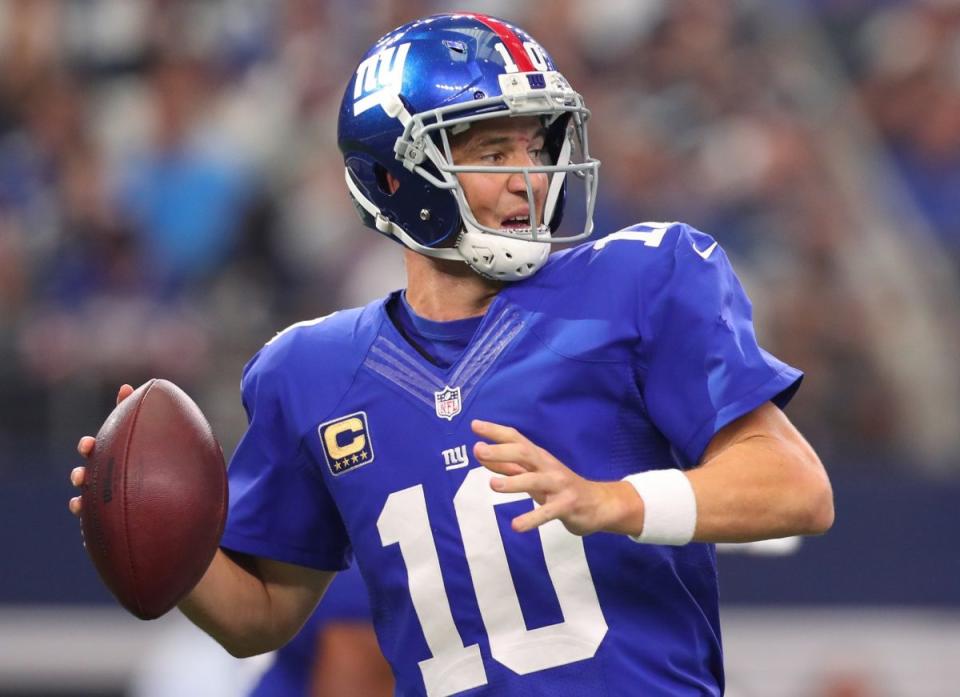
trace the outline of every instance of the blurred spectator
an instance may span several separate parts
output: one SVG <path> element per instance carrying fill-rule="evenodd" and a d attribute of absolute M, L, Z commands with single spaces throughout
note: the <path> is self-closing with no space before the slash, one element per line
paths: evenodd
<path fill-rule="evenodd" d="M 149 149 L 132 157 L 122 173 L 119 185 L 119 208 L 134 224 L 143 241 L 146 269 L 165 293 L 174 292 L 189 284 L 209 280 L 221 270 L 235 247 L 237 233 L 250 202 L 250 176 L 227 143 L 219 143 L 207 132 L 203 140 L 199 140 L 198 120 L 214 88 L 205 62 L 178 56 L 161 56 L 150 68 L 147 76 L 153 107 L 153 136 Z"/>
<path fill-rule="evenodd" d="M 960 4 L 923 2 L 896 4 L 866 16 L 858 35 L 861 63 L 858 77 L 865 106 L 887 144 L 907 188 L 945 246 L 953 255 L 960 269 L 960 165 Z"/>
<path fill-rule="evenodd" d="M 393 694 L 394 680 L 389 665 L 381 653 L 373 627 L 367 592 L 359 568 L 355 565 L 337 574 L 317 608 L 297 635 L 285 646 L 276 652 L 271 663 L 247 697 L 387 697 Z"/>

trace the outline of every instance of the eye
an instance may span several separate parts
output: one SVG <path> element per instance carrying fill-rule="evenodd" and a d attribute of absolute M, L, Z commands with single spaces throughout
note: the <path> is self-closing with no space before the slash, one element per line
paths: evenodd
<path fill-rule="evenodd" d="M 492 151 L 481 155 L 479 159 L 484 162 L 490 163 L 494 164 L 499 163 L 503 160 L 503 154 L 498 151 Z"/>

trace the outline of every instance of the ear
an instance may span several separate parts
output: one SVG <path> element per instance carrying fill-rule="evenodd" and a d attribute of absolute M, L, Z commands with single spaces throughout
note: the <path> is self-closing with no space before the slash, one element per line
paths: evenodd
<path fill-rule="evenodd" d="M 400 186 L 399 181 L 388 172 L 386 174 L 386 179 L 389 189 L 391 195 L 396 192 Z"/>

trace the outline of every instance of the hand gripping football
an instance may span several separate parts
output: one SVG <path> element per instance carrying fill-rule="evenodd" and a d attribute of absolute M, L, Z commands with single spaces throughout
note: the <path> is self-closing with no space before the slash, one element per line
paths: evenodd
<path fill-rule="evenodd" d="M 216 552 L 226 519 L 228 492 L 223 452 L 198 406 L 178 387 L 167 380 L 151 379 L 119 404 L 103 424 L 89 459 L 82 494 L 81 523 L 87 550 L 104 583 L 126 609 L 141 619 L 155 619 L 170 610 L 199 582 Z"/>

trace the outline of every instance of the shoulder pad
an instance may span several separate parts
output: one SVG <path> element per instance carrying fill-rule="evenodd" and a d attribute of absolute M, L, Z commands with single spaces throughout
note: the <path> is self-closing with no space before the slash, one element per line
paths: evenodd
<path fill-rule="evenodd" d="M 377 334 L 381 318 L 379 310 L 382 300 L 361 308 L 339 311 L 323 317 L 296 323 L 278 333 L 253 357 L 244 370 L 243 382 L 268 376 L 275 380 L 292 387 L 296 385 L 323 385 L 326 391 L 337 392 L 341 383 L 348 385 Z"/>

